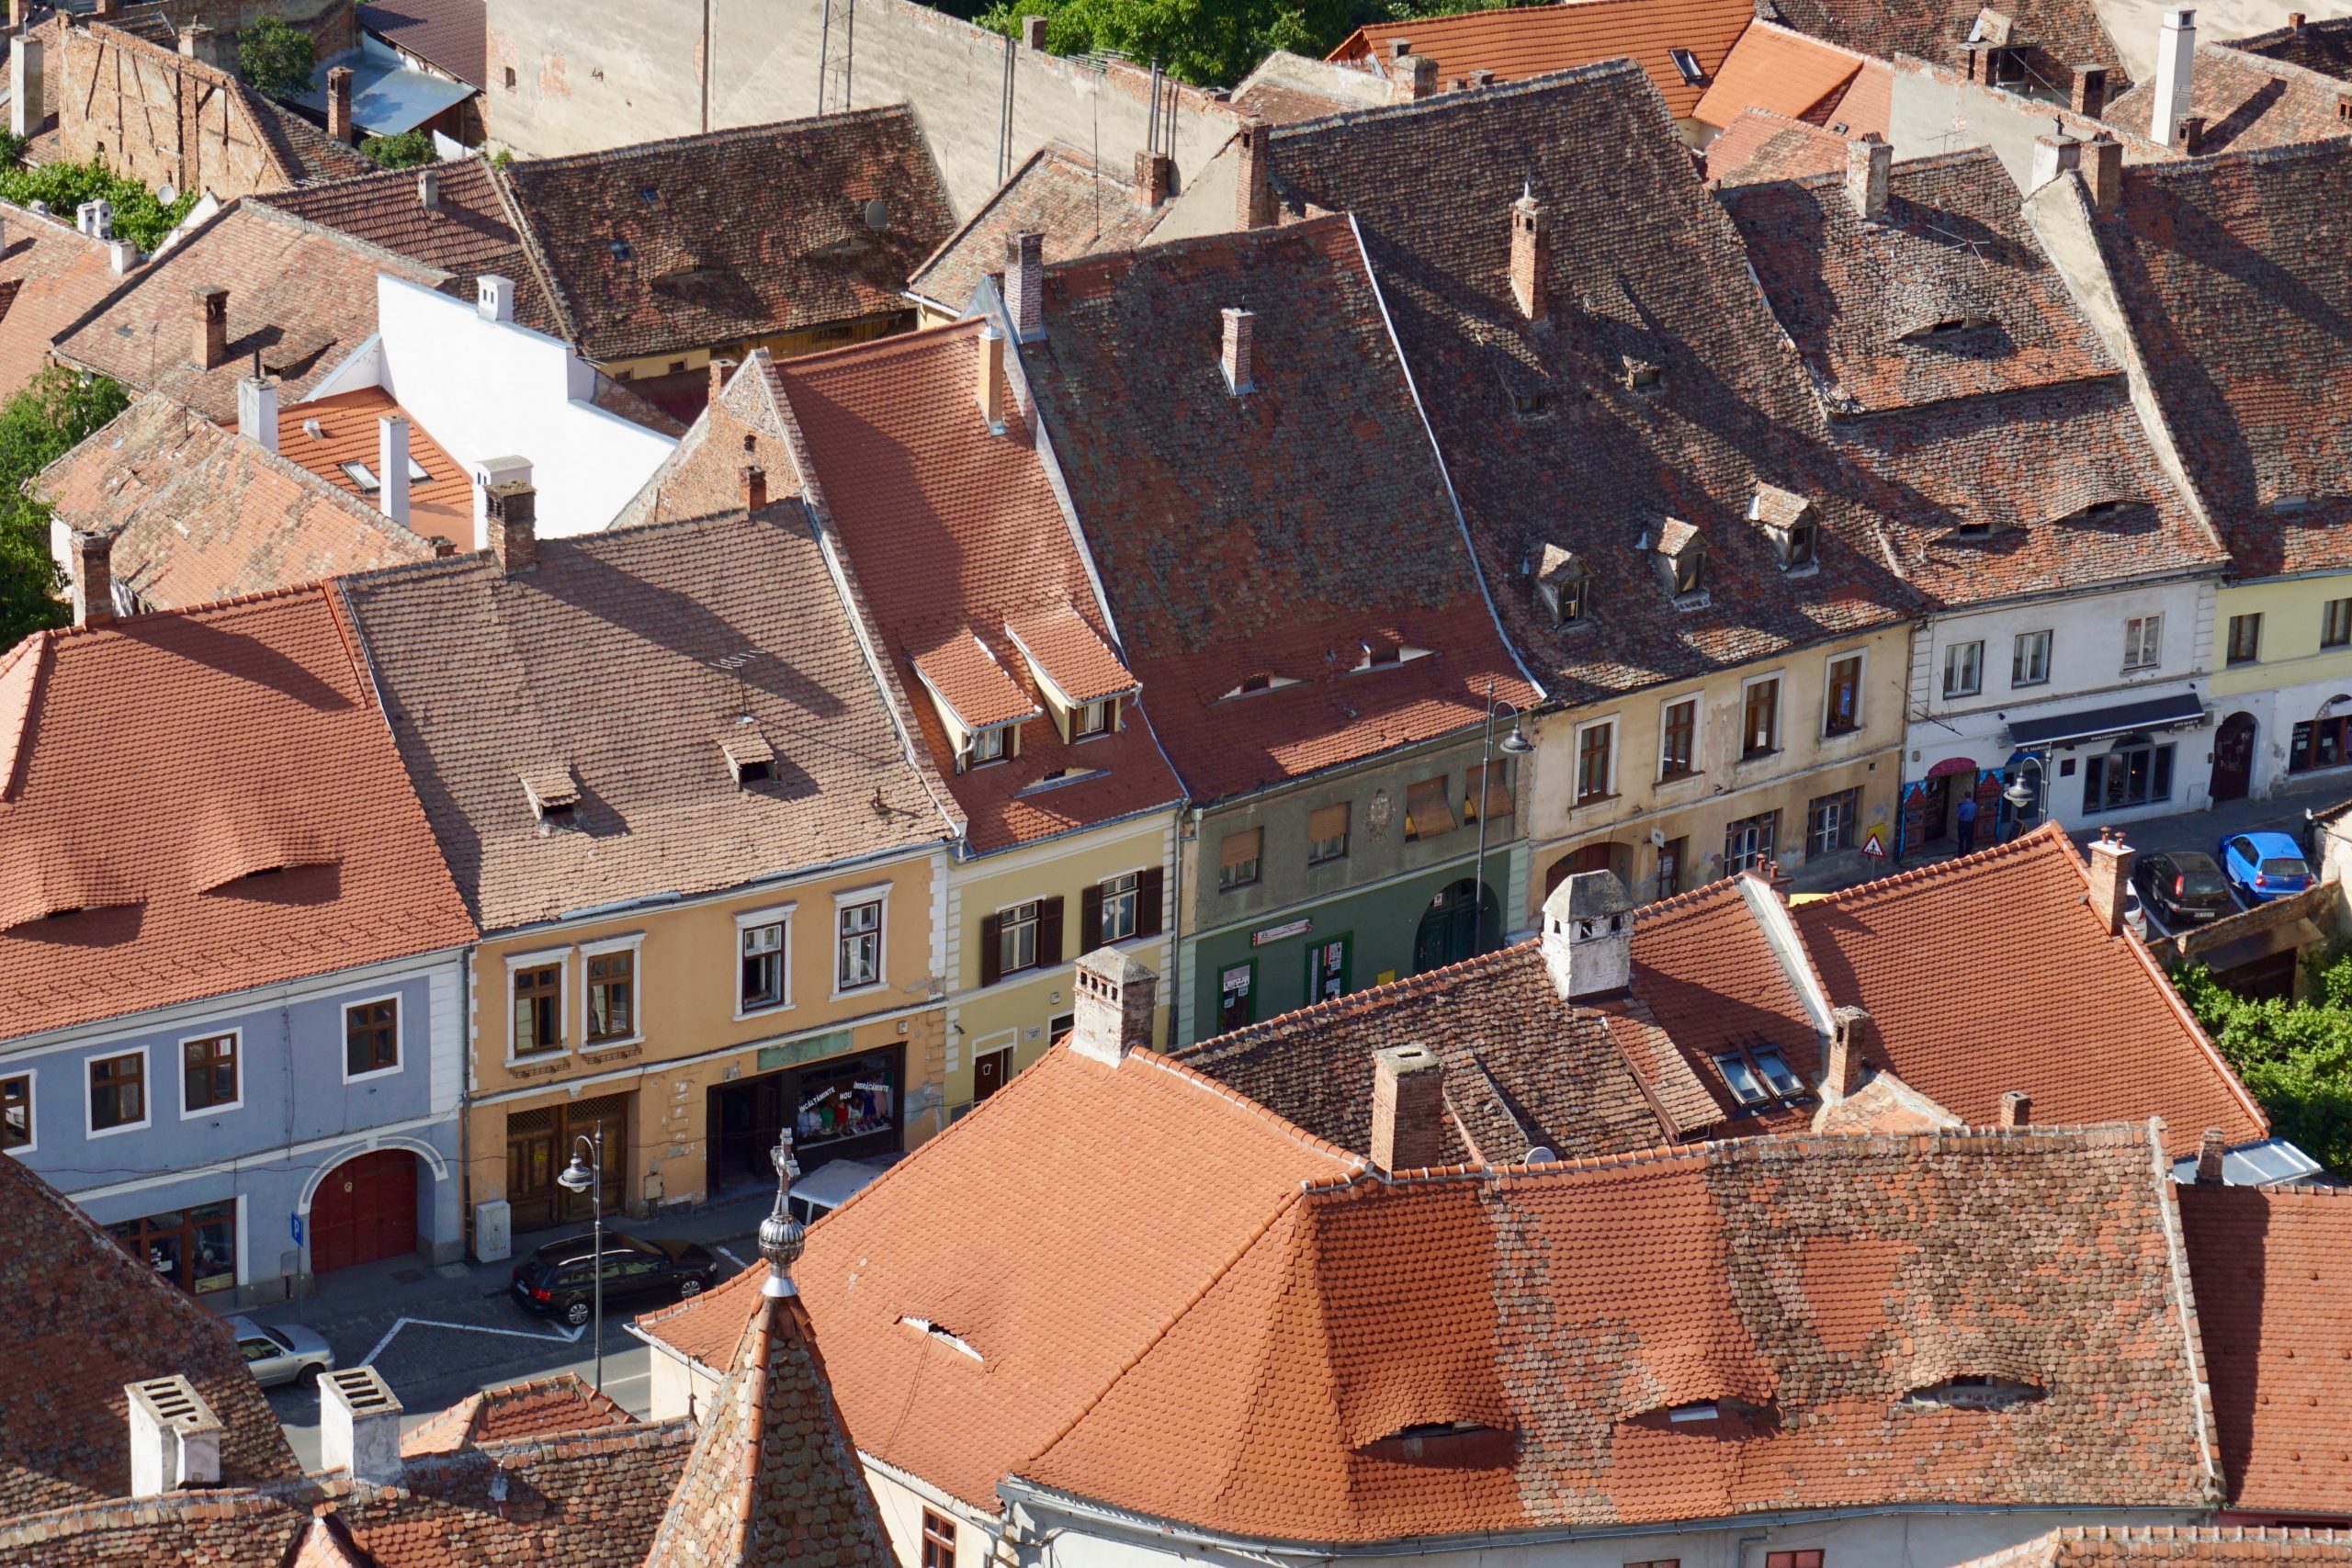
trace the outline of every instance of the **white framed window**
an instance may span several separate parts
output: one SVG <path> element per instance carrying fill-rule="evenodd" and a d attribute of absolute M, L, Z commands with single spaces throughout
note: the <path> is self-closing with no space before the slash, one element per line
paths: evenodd
<path fill-rule="evenodd" d="M 2050 677 L 2052 633 L 2049 628 L 2018 634 L 2014 642 L 2011 682 L 2013 687 L 2026 687 L 2046 683 Z"/>
<path fill-rule="evenodd" d="M 633 1044 L 644 1038 L 641 1025 L 642 931 L 580 944 L 580 998 L 583 1028 L 583 1048 L 591 1050 Z"/>
<path fill-rule="evenodd" d="M 1099 699 L 1080 705 L 1072 713 L 1072 729 L 1074 739 L 1084 739 L 1108 733 L 1113 728 L 1117 709 L 1117 699 Z"/>
<path fill-rule="evenodd" d="M 1696 774 L 1696 738 L 1699 725 L 1700 705 L 1698 697 L 1687 695 L 1666 703 L 1661 710 L 1661 736 L 1658 778 L 1661 783 Z"/>
<path fill-rule="evenodd" d="M 1743 685 L 1741 753 L 1743 761 L 1769 755 L 1778 750 L 1781 685 L 1781 677 L 1777 674 L 1748 680 Z"/>
<path fill-rule="evenodd" d="M 394 995 L 353 1001 L 344 1006 L 344 1081 L 347 1083 L 400 1072 L 403 1061 L 400 998 Z"/>
<path fill-rule="evenodd" d="M 791 1008 L 790 926 L 796 904 L 739 912 L 735 917 L 737 962 L 735 1017 L 739 1020 L 757 1013 Z"/>
<path fill-rule="evenodd" d="M 1138 874 L 1130 873 L 1110 878 L 1101 885 L 1102 909 L 1099 940 L 1103 945 L 1133 938 L 1137 928 Z"/>
<path fill-rule="evenodd" d="M 568 947 L 506 955 L 504 962 L 508 978 L 508 1009 L 510 1026 L 507 1062 L 537 1058 L 565 1050 L 569 1043 L 565 981 L 570 954 Z"/>
<path fill-rule="evenodd" d="M 85 1134 L 93 1138 L 147 1129 L 152 1120 L 147 1048 L 141 1047 L 130 1051 L 93 1055 L 85 1062 Z"/>
<path fill-rule="evenodd" d="M 1948 698 L 1979 695 L 1982 689 L 1984 643 L 1980 639 L 1967 642 L 1953 644 L 1947 648 L 1943 679 L 1943 695 Z"/>
<path fill-rule="evenodd" d="M 1823 736 L 1837 737 L 1852 733 L 1862 728 L 1862 699 L 1866 653 L 1860 650 L 1830 659 L 1826 665 Z"/>
<path fill-rule="evenodd" d="M 998 911 L 999 975 L 1008 975 L 1036 967 L 1039 906 L 1035 901 L 1027 901 Z"/>
<path fill-rule="evenodd" d="M 241 1029 L 209 1029 L 178 1040 L 181 1121 L 214 1116 L 243 1109 Z"/>
<path fill-rule="evenodd" d="M 2127 618 L 2125 629 L 2123 670 L 2128 671 L 2153 668 L 2161 662 L 2162 615 Z"/>
<path fill-rule="evenodd" d="M 0 1153 L 22 1155 L 35 1152 L 38 1146 L 35 1111 L 35 1070 L 30 1068 L 0 1075 Z"/>
<path fill-rule="evenodd" d="M 967 755 L 968 761 L 974 765 L 1001 760 L 1007 755 L 1009 726 L 976 731 L 971 735 Z"/>
<path fill-rule="evenodd" d="M 840 996 L 882 985 L 885 977 L 885 932 L 888 891 L 888 886 L 837 893 L 834 897 L 836 910 L 836 949 L 835 996 Z"/>

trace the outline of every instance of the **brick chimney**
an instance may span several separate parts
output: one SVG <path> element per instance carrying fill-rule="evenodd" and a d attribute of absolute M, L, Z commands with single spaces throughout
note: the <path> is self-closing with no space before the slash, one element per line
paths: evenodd
<path fill-rule="evenodd" d="M 2289 13 L 2287 18 L 2287 28 L 2291 32 L 2301 32 L 2306 21 L 2306 13 L 2297 11 Z"/>
<path fill-rule="evenodd" d="M 1151 1049 L 1158 983 L 1156 972 L 1137 959 L 1114 948 L 1101 948 L 1080 958 L 1073 968 L 1073 1025 L 1069 1038 L 1074 1053 L 1115 1067 L 1130 1050 Z"/>
<path fill-rule="evenodd" d="M 2191 114 L 2183 116 L 2178 121 L 2175 147 L 2184 154 L 2194 155 L 2201 152 L 2205 123 L 2204 117 Z"/>
<path fill-rule="evenodd" d="M 418 197 L 422 209 L 430 212 L 438 211 L 440 205 L 437 170 L 428 167 L 419 171 L 417 182 Z"/>
<path fill-rule="evenodd" d="M 2081 143 L 2075 137 L 2063 133 L 2039 136 L 2035 139 L 2027 191 L 2035 190 L 2079 166 Z"/>
<path fill-rule="evenodd" d="M 76 531 L 71 536 L 72 567 L 72 594 L 76 624 L 89 626 L 108 625 L 116 619 L 110 558 L 113 535 Z"/>
<path fill-rule="evenodd" d="M 1510 280 L 1513 295 L 1523 318 L 1532 322 L 1543 321 L 1546 315 L 1545 279 L 1548 269 L 1548 239 L 1544 231 L 1541 207 L 1532 196 L 1532 186 L 1523 186 L 1522 196 L 1512 204 L 1510 221 Z"/>
<path fill-rule="evenodd" d="M 1611 872 L 1595 871 L 1574 874 L 1562 881 L 1544 902 L 1541 949 L 1559 998 L 1572 1001 L 1620 993 L 1630 987 L 1633 903 L 1623 882 Z"/>
<path fill-rule="evenodd" d="M 1434 58 L 1408 53 L 1393 60 L 1390 68 L 1390 86 L 1391 101 L 1396 103 L 1418 102 L 1434 96 L 1437 89 L 1437 64 Z"/>
<path fill-rule="evenodd" d="M 756 513 L 765 508 L 768 502 L 768 495 L 766 477 L 763 468 L 755 464 L 742 466 L 739 472 L 741 502 L 747 514 Z"/>
<path fill-rule="evenodd" d="M 346 66 L 334 66 L 326 73 L 326 131 L 332 140 L 347 144 L 353 143 L 355 140 L 352 118 L 352 71 Z"/>
<path fill-rule="evenodd" d="M 187 1488 L 217 1485 L 220 1479 L 220 1445 L 222 1423 L 186 1376 L 174 1375 L 123 1385 L 127 1402 L 132 1497 L 147 1498 Z"/>
<path fill-rule="evenodd" d="M 1469 71 L 1464 79 L 1466 90 L 1475 91 L 1486 89 L 1493 85 L 1495 73 L 1491 69 L 1482 67 Z"/>
<path fill-rule="evenodd" d="M 730 358 L 714 356 L 708 364 L 707 376 L 707 407 L 714 411 L 719 406 L 728 379 L 738 363 Z"/>
<path fill-rule="evenodd" d="M 197 368 L 206 372 L 221 367 L 228 359 L 227 289 L 213 286 L 201 286 L 191 290 L 195 307 L 190 346 L 190 363 Z"/>
<path fill-rule="evenodd" d="M 475 525 L 473 548 L 485 550 L 491 547 L 490 517 L 490 499 L 492 491 L 501 485 L 514 481 L 529 482 L 534 472 L 529 459 L 520 456 L 509 455 L 482 459 L 475 465 L 472 490 L 473 511 Z"/>
<path fill-rule="evenodd" d="M 1017 343 L 1039 341 L 1045 334 L 1042 312 L 1042 233 L 1033 231 L 1008 236 L 1006 241 L 1005 302 Z"/>
<path fill-rule="evenodd" d="M 993 322 L 983 325 L 978 334 L 976 376 L 976 400 L 989 432 L 993 434 L 1002 434 L 1006 428 L 1004 385 L 1004 341 Z"/>
<path fill-rule="evenodd" d="M 2075 113 L 2091 118 L 2098 118 L 2106 107 L 2110 67 L 2103 64 L 2077 64 L 2071 69 L 2068 107 Z"/>
<path fill-rule="evenodd" d="M 2195 1175 L 2196 1184 L 2202 1186 L 2222 1185 L 2224 1179 L 2224 1159 L 2227 1145 L 2226 1134 L 2221 1128 L 2209 1128 L 2202 1134 Z"/>
<path fill-rule="evenodd" d="M 1245 122 L 1237 137 L 1236 202 L 1235 227 L 1249 230 L 1273 225 L 1274 219 L 1270 146 L 1271 129 L 1265 120 L 1253 118 Z"/>
<path fill-rule="evenodd" d="M 1894 148 L 1872 131 L 1847 144 L 1847 186 L 1849 197 L 1860 216 L 1868 222 L 1883 221 L 1888 210 L 1890 177 Z"/>
<path fill-rule="evenodd" d="M 2011 1090 L 2002 1094 L 1998 1114 L 2000 1126 L 2005 1129 L 2020 1129 L 2031 1125 L 2031 1099 L 2024 1091 Z"/>
<path fill-rule="evenodd" d="M 1168 153 L 1139 150 L 1135 155 L 1132 197 L 1136 205 L 1147 209 L 1156 208 L 1168 199 L 1173 178 L 1173 160 Z"/>
<path fill-rule="evenodd" d="M 1848 1098 L 1863 1085 L 1865 1066 L 1864 1055 L 1873 1026 L 1870 1013 L 1859 1006 L 1847 1005 L 1837 1008 L 1832 1013 L 1832 1031 L 1821 1089 L 1824 1100 L 1833 1101 Z"/>
<path fill-rule="evenodd" d="M 2189 114 L 2192 98 L 2193 64 L 2196 40 L 2195 9 L 2178 6 L 2165 10 L 2156 54 L 2150 140 L 2165 146 L 2177 145 L 2180 121 Z"/>
<path fill-rule="evenodd" d="M 2112 137 L 2103 133 L 2083 146 L 2079 172 L 2087 189 L 2094 210 L 2102 213 L 2112 213 L 2120 206 L 2123 175 L 2123 147 Z"/>
<path fill-rule="evenodd" d="M 2113 829 L 2102 829 L 2100 840 L 2090 846 L 2088 903 L 2095 913 L 2103 920 L 2110 936 L 2123 932 L 2133 852 Z"/>
<path fill-rule="evenodd" d="M 20 139 L 28 139 L 41 130 L 44 116 L 43 46 L 40 40 L 22 35 L 11 42 L 8 71 L 11 92 L 10 131 Z"/>
<path fill-rule="evenodd" d="M 323 1471 L 346 1471 L 355 1481 L 386 1484 L 398 1483 L 404 1470 L 400 1446 L 401 1403 L 373 1367 L 358 1367 L 330 1372 L 319 1382 L 321 1464 Z"/>
<path fill-rule="evenodd" d="M 1237 308 L 1226 308 L 1221 311 L 1222 335 L 1220 368 L 1229 393 L 1238 397 L 1254 390 L 1254 313 Z"/>
<path fill-rule="evenodd" d="M 272 453 L 278 452 L 279 384 L 276 378 L 249 376 L 240 379 L 238 386 L 238 427 L 240 434 Z"/>
<path fill-rule="evenodd" d="M 21 36 L 28 20 L 29 0 L 9 0 L 8 19 L 8 29 L 11 37 Z"/>
<path fill-rule="evenodd" d="M 411 427 L 407 418 L 398 416 L 385 416 L 379 418 L 379 509 L 387 518 L 404 528 L 410 525 L 411 515 L 410 494 Z"/>
<path fill-rule="evenodd" d="M 1444 1077 L 1442 1061 L 1424 1044 L 1408 1044 L 1376 1051 L 1374 1060 L 1370 1156 L 1374 1167 L 1383 1173 L 1427 1168 L 1444 1163 Z"/>
<path fill-rule="evenodd" d="M 510 577 L 536 568 L 536 489 L 527 479 L 503 482 L 491 489 L 488 499 L 487 526 L 489 547 L 503 571 Z"/>

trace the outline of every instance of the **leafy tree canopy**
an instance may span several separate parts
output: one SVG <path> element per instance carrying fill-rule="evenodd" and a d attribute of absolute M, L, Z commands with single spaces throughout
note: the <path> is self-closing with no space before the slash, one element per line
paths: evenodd
<path fill-rule="evenodd" d="M 980 26 L 1018 37 L 1024 17 L 1046 17 L 1046 48 L 1059 54 L 1114 50 L 1137 62 L 1158 61 L 1177 79 L 1203 86 L 1237 85 L 1269 51 L 1278 49 L 1320 57 L 1362 25 L 1493 7 L 1500 0 L 995 0 L 976 18 Z"/>
<path fill-rule="evenodd" d="M 309 87 L 316 63 L 313 39 L 277 17 L 265 15 L 238 34 L 239 73 L 251 88 L 275 99 L 286 99 Z"/>
<path fill-rule="evenodd" d="M 172 203 L 164 203 L 147 186 L 119 177 L 98 164 L 54 163 L 26 166 L 17 163 L 23 142 L 0 133 L 0 198 L 22 206 L 42 201 L 60 220 L 71 225 L 81 204 L 103 198 L 111 205 L 114 231 L 151 254 L 187 214 L 197 197 L 196 192 L 179 193 Z"/>
<path fill-rule="evenodd" d="M 438 162 L 438 155 L 431 133 L 423 130 L 413 130 L 390 136 L 368 136 L 362 141 L 358 151 L 379 168 L 388 170 L 420 166 Z"/>
<path fill-rule="evenodd" d="M 24 483 L 127 407 L 128 396 L 116 382 L 59 366 L 43 370 L 0 407 L 0 649 L 9 648 L 37 629 L 63 623 L 67 611 L 55 596 L 61 584 L 49 547 L 50 509 L 23 493 Z"/>
<path fill-rule="evenodd" d="M 2174 971 L 2175 985 L 2227 1060 L 2272 1120 L 2274 1133 L 2296 1145 L 2340 1177 L 2352 1177 L 2352 953 L 2312 963 L 2306 1000 L 2248 999 L 2220 988 L 2202 966 L 2185 966 Z"/>

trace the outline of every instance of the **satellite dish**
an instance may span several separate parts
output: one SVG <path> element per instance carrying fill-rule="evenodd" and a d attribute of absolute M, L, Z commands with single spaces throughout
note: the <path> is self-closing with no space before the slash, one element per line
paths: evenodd
<path fill-rule="evenodd" d="M 869 230 L 879 232 L 888 229 L 888 208 L 886 202 L 878 198 L 870 200 L 865 205 L 864 220 Z"/>
<path fill-rule="evenodd" d="M 1530 1149 L 1525 1156 L 1523 1163 L 1532 1165 L 1556 1163 L 1558 1156 L 1547 1146 L 1538 1145 Z"/>

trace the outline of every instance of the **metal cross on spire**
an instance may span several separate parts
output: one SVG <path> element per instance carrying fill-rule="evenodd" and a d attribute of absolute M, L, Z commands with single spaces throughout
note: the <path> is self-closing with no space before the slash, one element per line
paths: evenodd
<path fill-rule="evenodd" d="M 797 1294 L 790 1271 L 805 1245 L 805 1229 L 790 1211 L 789 1197 L 791 1181 L 799 1172 L 794 1157 L 790 1128 L 779 1130 L 778 1143 L 770 1155 L 779 1180 L 774 1210 L 758 1229 L 758 1249 L 769 1266 L 769 1277 L 763 1286 L 763 1296 L 779 1297 Z"/>

